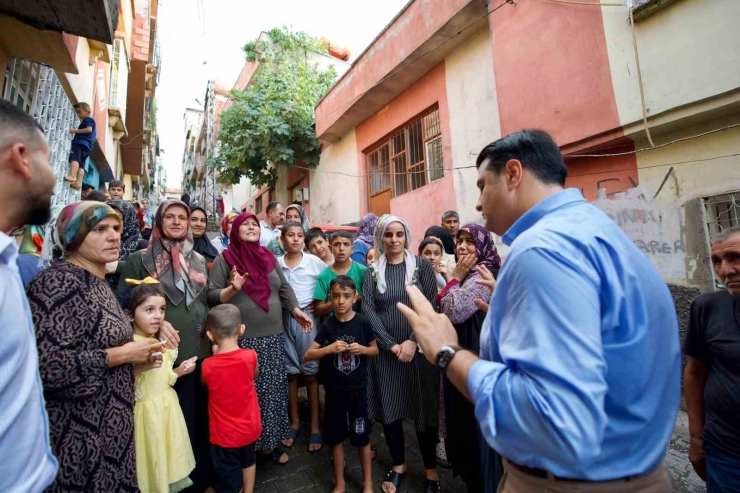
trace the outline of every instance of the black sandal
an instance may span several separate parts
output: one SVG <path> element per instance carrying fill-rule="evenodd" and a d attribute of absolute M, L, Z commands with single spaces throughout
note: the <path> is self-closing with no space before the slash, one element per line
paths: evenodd
<path fill-rule="evenodd" d="M 275 446 L 270 453 L 266 453 L 259 452 L 257 455 L 258 458 L 262 458 L 266 460 L 269 460 L 274 463 L 278 465 L 283 466 L 287 464 L 290 460 L 289 457 L 287 461 L 283 462 L 279 461 L 285 452 L 283 450 L 280 446 Z"/>
<path fill-rule="evenodd" d="M 442 493 L 442 490 L 439 481 L 435 481 L 427 479 L 425 479 L 425 493 Z"/>
<path fill-rule="evenodd" d="M 402 478 L 405 477 L 405 473 L 399 473 L 395 471 L 391 470 L 383 477 L 382 483 L 389 483 L 393 484 L 396 493 L 399 492 L 399 486 Z M 385 492 L 386 490 L 382 488 L 382 484 L 381 485 L 381 489 Z"/>

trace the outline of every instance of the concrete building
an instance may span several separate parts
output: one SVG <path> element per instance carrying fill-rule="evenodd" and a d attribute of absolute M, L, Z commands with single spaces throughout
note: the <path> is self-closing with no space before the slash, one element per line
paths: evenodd
<path fill-rule="evenodd" d="M 715 284 L 708 259 L 708 235 L 739 222 L 740 158 L 740 32 L 734 23 L 740 16 L 740 3 L 733 0 L 640 0 L 632 24 L 627 6 L 524 0 L 510 3 L 452 0 L 437 2 L 409 1 L 316 107 L 316 135 L 324 142 L 320 165 L 308 174 L 312 221 L 343 223 L 355 221 L 367 212 L 398 214 L 409 222 L 417 246 L 422 232 L 449 209 L 457 209 L 463 222 L 478 221 L 475 157 L 488 142 L 523 128 L 540 128 L 549 132 L 561 147 L 570 170 L 567 186 L 580 188 L 586 198 L 610 214 L 643 251 L 672 286 L 681 311 L 698 291 L 712 289 Z M 650 140 L 643 121 L 644 108 Z"/>
<path fill-rule="evenodd" d="M 135 24 L 141 15 L 136 12 L 156 6 L 156 0 L 122 0 L 115 2 L 73 0 L 65 3 L 65 9 L 48 9 L 45 2 L 31 0 L 23 3 L 0 1 L 0 65 L 3 75 L 1 97 L 13 102 L 34 116 L 44 129 L 52 151 L 51 161 L 58 182 L 52 201 L 56 204 L 78 200 L 79 194 L 64 184 L 62 178 L 67 173 L 71 136 L 66 129 L 79 123 L 71 106 L 78 102 L 87 102 L 91 106 L 97 134 L 95 145 L 86 165 L 84 182 L 103 190 L 111 179 L 124 177 L 123 160 L 124 149 L 131 143 L 127 140 L 131 126 L 126 124 L 130 112 L 129 93 L 139 90 L 139 81 L 130 77 L 133 53 L 140 53 L 142 29 Z M 143 168 L 134 178 L 129 177 L 127 191 L 130 195 L 133 188 L 137 196 L 146 196 L 146 191 L 130 186 L 144 172 Z"/>

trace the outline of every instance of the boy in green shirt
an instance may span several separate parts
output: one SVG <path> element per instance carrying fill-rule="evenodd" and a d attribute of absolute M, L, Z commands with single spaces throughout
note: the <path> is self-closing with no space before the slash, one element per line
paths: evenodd
<path fill-rule="evenodd" d="M 352 279 L 357 287 L 357 302 L 352 306 L 356 312 L 360 312 L 362 297 L 362 286 L 367 268 L 359 263 L 352 261 L 350 257 L 353 252 L 353 235 L 347 231 L 341 230 L 331 234 L 330 245 L 334 258 L 334 263 L 319 275 L 314 296 L 314 314 L 318 317 L 323 318 L 330 314 L 333 310 L 329 297 L 331 281 L 339 275 L 344 275 Z"/>

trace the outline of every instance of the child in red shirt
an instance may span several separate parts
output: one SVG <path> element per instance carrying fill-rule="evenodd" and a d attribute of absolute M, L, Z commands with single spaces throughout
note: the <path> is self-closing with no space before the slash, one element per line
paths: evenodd
<path fill-rule="evenodd" d="M 238 348 L 237 340 L 245 331 L 239 311 L 234 305 L 222 304 L 210 310 L 207 319 L 207 335 L 218 347 L 217 353 L 203 361 L 202 380 L 209 390 L 209 418 L 211 454 L 216 476 L 216 490 L 220 493 L 238 493 L 243 489 L 244 493 L 253 493 L 256 475 L 256 457 L 255 444 L 262 431 L 259 407 L 254 382 L 258 375 L 257 355 L 255 351 Z"/>

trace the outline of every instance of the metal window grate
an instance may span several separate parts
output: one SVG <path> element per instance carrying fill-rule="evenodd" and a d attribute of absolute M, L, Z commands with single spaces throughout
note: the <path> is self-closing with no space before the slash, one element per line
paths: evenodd
<path fill-rule="evenodd" d="M 36 119 L 43 129 L 51 151 L 50 163 L 56 178 L 56 184 L 51 202 L 52 206 L 67 204 L 81 199 L 79 193 L 64 184 L 63 177 L 67 174 L 69 165 L 68 159 L 72 137 L 67 130 L 71 127 L 76 127 L 79 123 L 71 103 L 55 73 L 51 68 L 22 59 L 9 57 L 4 79 L 2 97 L 17 105 Z"/>
<path fill-rule="evenodd" d="M 371 196 L 384 192 L 391 188 L 395 197 L 417 189 L 444 176 L 441 131 L 441 125 L 438 108 L 434 108 L 395 131 L 367 155 L 367 159 L 370 177 L 369 186 Z"/>
<path fill-rule="evenodd" d="M 708 231 L 710 239 L 716 235 L 730 228 L 740 226 L 740 191 L 728 193 L 704 198 L 704 205 L 706 214 Z"/>

